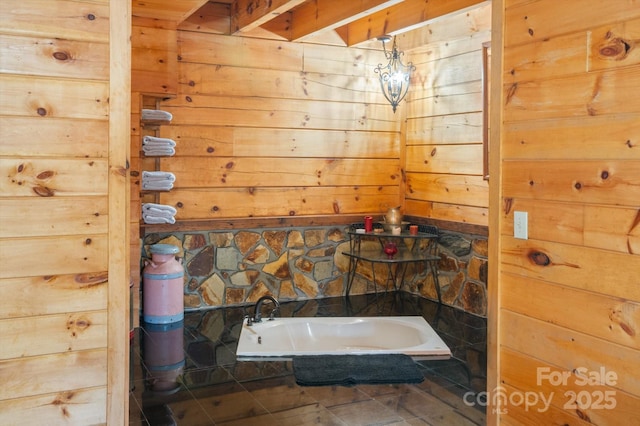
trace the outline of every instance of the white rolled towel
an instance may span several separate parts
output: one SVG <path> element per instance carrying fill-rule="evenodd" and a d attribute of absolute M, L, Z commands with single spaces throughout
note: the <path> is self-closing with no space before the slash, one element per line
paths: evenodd
<path fill-rule="evenodd" d="M 163 138 L 151 136 L 143 136 L 143 145 L 147 146 L 170 147 L 175 147 L 177 143 L 173 140 L 168 138 Z"/>
<path fill-rule="evenodd" d="M 172 114 L 166 111 L 161 110 L 147 109 L 142 109 L 141 114 L 143 120 L 149 120 L 168 121 L 172 121 Z"/>

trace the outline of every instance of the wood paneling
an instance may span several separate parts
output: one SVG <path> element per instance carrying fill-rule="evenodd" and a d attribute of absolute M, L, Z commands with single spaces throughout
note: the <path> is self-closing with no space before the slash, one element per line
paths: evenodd
<path fill-rule="evenodd" d="M 559 74 L 574 74 L 583 72 L 587 57 L 587 53 L 584 46 L 587 35 L 584 31 L 577 34 L 573 33 L 539 41 L 530 44 L 515 46 L 505 51 L 505 60 L 512 66 L 504 71 L 504 82 L 509 83 L 515 81 L 526 81 L 557 76 Z M 535 61 L 530 54 L 532 48 L 536 50 L 536 56 Z"/>
<path fill-rule="evenodd" d="M 583 2 L 580 13 L 576 13 L 575 3 L 571 2 L 526 1 L 516 2 L 507 0 L 505 11 L 504 45 L 509 47 L 548 39 L 558 35 L 580 32 L 586 29 L 595 29 L 607 24 L 633 21 L 640 5 L 639 0 L 621 0 L 613 4 L 595 1 L 590 1 L 588 8 Z M 510 69 L 511 63 L 505 62 L 505 70 Z"/>
<path fill-rule="evenodd" d="M 558 201 L 536 200 L 520 198 L 506 198 L 503 207 L 503 227 L 500 232 L 505 236 L 513 235 L 513 211 L 528 211 L 530 216 L 529 238 L 540 240 L 548 240 L 563 243 L 580 245 L 625 253 L 640 254 L 640 230 L 637 226 L 638 209 L 631 207 L 611 207 L 596 205 L 585 205 L 569 203 Z"/>
<path fill-rule="evenodd" d="M 51 199 L 40 197 L 26 199 L 18 198 L 0 199 L 0 221 L 4 225 L 0 229 L 0 237 L 20 237 L 50 235 L 69 235 L 80 229 L 85 229 L 87 233 L 100 234 L 107 234 L 108 207 L 105 198 L 96 196 L 79 199 L 72 197 L 55 197 Z M 42 220 L 42 214 L 46 210 L 46 220 Z"/>
<path fill-rule="evenodd" d="M 309 128 L 318 129 L 354 131 L 376 131 L 387 132 L 396 130 L 398 124 L 391 120 L 374 118 L 378 115 L 385 114 L 387 105 L 333 103 L 318 101 L 294 100 L 286 100 L 270 101 L 250 98 L 240 99 L 229 97 L 195 97 L 191 99 L 197 103 L 203 102 L 203 107 L 175 107 L 169 102 L 162 108 L 174 115 L 174 123 L 180 125 L 209 125 L 220 126 L 234 123 L 238 126 L 245 127 Z"/>
<path fill-rule="evenodd" d="M 539 120 L 531 120 L 506 123 L 504 151 L 506 157 L 517 160 L 519 159 L 560 160 L 567 157 L 578 159 L 624 159 L 638 157 L 637 148 L 640 144 L 640 121 L 637 113 L 625 113 L 621 114 L 570 118 L 559 118 Z"/>
<path fill-rule="evenodd" d="M 446 17 L 428 26 L 422 35 L 429 35 L 425 38 L 406 36 L 411 44 L 415 38 L 426 44 L 410 51 L 410 58 L 416 67 L 407 101 L 407 118 L 403 136 L 406 144 L 403 160 L 406 174 L 405 197 L 406 214 L 480 225 L 487 225 L 488 199 L 488 183 L 483 179 L 482 122 L 482 43 L 490 39 L 490 22 L 491 8 L 488 3 L 468 12 Z"/>
<path fill-rule="evenodd" d="M 413 200 L 407 198 L 405 202 L 405 209 L 417 217 L 424 218 L 424 217 L 435 218 L 441 221 L 456 222 L 467 224 L 481 224 L 486 223 L 488 216 L 488 208 L 468 206 L 458 204 L 442 203 L 430 201 Z"/>
<path fill-rule="evenodd" d="M 26 197 L 44 197 L 78 195 L 103 195 L 107 193 L 108 187 L 104 179 L 107 169 L 107 162 L 103 159 L 64 159 L 60 158 L 44 159 L 13 158 L 3 161 L 0 165 L 0 172 L 4 177 L 0 183 L 0 190 L 5 196 Z"/>
<path fill-rule="evenodd" d="M 19 278 L 0 279 L 2 290 L 13 297 L 0 298 L 0 313 L 2 318 L 33 317 L 55 314 L 98 310 L 107 308 L 107 271 L 93 273 L 83 273 L 67 275 L 60 275 L 38 276 Z"/>
<path fill-rule="evenodd" d="M 0 26 L 7 35 L 20 35 L 47 39 L 75 40 L 83 42 L 94 42 L 109 43 L 109 2 L 105 0 L 89 1 L 57 0 L 54 8 L 49 0 L 30 0 L 18 2 L 0 2 Z"/>
<path fill-rule="evenodd" d="M 159 100 L 157 107 L 174 114 L 170 125 L 157 127 L 157 135 L 176 140 L 176 155 L 158 160 L 141 158 L 139 171 L 155 169 L 172 172 L 177 176 L 173 191 L 159 193 L 143 192 L 141 202 L 153 201 L 178 207 L 177 221 L 215 219 L 308 216 L 382 212 L 385 205 L 397 205 L 400 195 L 398 188 L 402 178 L 399 164 L 400 126 L 380 92 L 373 70 L 379 55 L 366 50 L 221 36 L 178 30 L 178 92 L 176 98 Z"/>
<path fill-rule="evenodd" d="M 80 389 L 106 385 L 107 378 L 106 369 L 106 348 L 92 350 L 78 351 L 72 351 L 56 354 L 13 359 L 0 363 L 0 374 L 5 385 L 0 391 L 0 400 L 14 399 L 56 392 L 64 392 L 70 389 Z M 79 418 L 78 424 L 82 424 Z M 102 407 L 103 412 L 106 407 Z M 60 417 L 64 413 L 59 413 Z"/>
<path fill-rule="evenodd" d="M 174 96 L 177 92 L 177 34 L 174 23 L 165 22 L 157 27 L 144 26 L 138 22 L 132 28 L 131 46 L 131 83 L 134 93 L 154 94 L 158 96 Z"/>
<path fill-rule="evenodd" d="M 631 159 L 627 160 L 576 160 L 569 162 L 561 160 L 543 161 L 529 161 L 517 160 L 504 162 L 503 173 L 505 177 L 504 194 L 507 197 L 592 203 L 638 207 L 640 196 L 640 159 Z"/>
<path fill-rule="evenodd" d="M 509 340 L 509 348 L 517 352 L 524 353 L 533 358 L 541 360 L 553 359 L 553 365 L 560 367 L 565 371 L 571 372 L 580 367 L 585 368 L 589 371 L 599 371 L 604 367 L 605 371 L 616 372 L 617 378 L 615 388 L 637 396 L 640 392 L 640 381 L 636 380 L 639 374 L 640 364 L 628 361 L 637 360 L 638 347 L 632 348 L 614 343 L 607 339 L 601 339 L 569 328 L 538 320 L 529 316 L 506 310 L 502 313 L 504 320 L 502 326 L 502 341 Z"/>
<path fill-rule="evenodd" d="M 559 286 L 530 277 L 525 277 L 509 274 L 505 274 L 502 287 L 502 304 L 503 308 L 533 317 L 543 321 L 572 329 L 602 339 L 633 348 L 638 346 L 635 336 L 637 324 L 640 324 L 640 303 L 630 301 L 622 298 L 598 294 L 594 292 L 584 291 L 565 286 Z M 566 304 L 566 300 L 572 300 L 571 306 Z M 588 311 L 582 308 L 589 305 Z"/>
<path fill-rule="evenodd" d="M 260 70 L 301 71 L 303 63 L 303 45 L 284 42 L 261 40 L 251 38 L 233 37 L 213 37 L 206 32 L 194 31 L 181 31 L 179 38 L 179 52 L 181 63 L 181 69 L 188 69 L 191 64 L 211 64 L 209 65 L 255 68 L 256 72 Z M 228 53 L 242 51 L 243 55 L 235 55 Z M 214 67 L 209 71 L 215 71 Z"/>
<path fill-rule="evenodd" d="M 407 162 L 406 166 L 407 172 L 424 173 L 458 174 L 469 175 L 480 175 L 482 172 L 482 146 L 479 143 L 466 145 L 459 144 L 449 145 L 433 145 L 429 144 L 410 146 L 407 147 Z"/>
<path fill-rule="evenodd" d="M 295 187 L 289 188 L 277 187 L 278 181 L 274 181 L 273 186 L 259 188 L 249 187 L 226 189 L 203 188 L 197 189 L 175 189 L 169 192 L 160 193 L 159 202 L 178 207 L 177 220 L 203 219 L 209 218 L 260 217 L 282 216 L 350 214 L 385 211 L 385 206 L 394 205 L 399 197 L 397 185 L 380 187 L 376 186 L 318 187 Z"/>
<path fill-rule="evenodd" d="M 0 116 L 0 138 L 2 142 L 0 146 L 0 155 L 11 155 L 25 157 L 63 157 L 68 159 L 75 158 L 103 158 L 107 156 L 107 148 L 108 122 L 101 120 L 83 120 L 81 126 L 76 125 L 79 121 L 69 118 L 55 118 L 39 121 L 37 126 L 33 126 L 33 117 L 18 117 Z"/>
<path fill-rule="evenodd" d="M 196 95 L 211 95 L 233 97 L 241 96 L 246 97 L 323 100 L 341 102 L 368 102 L 383 103 L 383 97 L 379 90 L 379 82 L 374 78 L 355 77 L 350 75 L 340 76 L 320 73 L 274 70 L 257 70 L 250 68 L 221 67 L 213 70 L 209 65 L 196 64 L 191 66 L 186 65 L 181 68 L 180 84 L 183 85 L 182 94 L 186 95 L 182 101 L 176 100 L 175 105 L 189 105 L 195 107 L 205 105 L 210 99 Z"/>
<path fill-rule="evenodd" d="M 505 101 L 505 120 L 509 122 L 524 121 L 535 119 L 549 119 L 561 117 L 581 117 L 630 113 L 640 113 L 640 99 L 634 95 L 634 89 L 640 85 L 640 76 L 636 69 L 626 68 L 614 71 L 609 70 L 596 73 L 586 73 L 573 76 L 567 76 L 545 80 L 525 81 L 520 81 L 509 84 L 504 89 L 507 94 Z"/>
<path fill-rule="evenodd" d="M 107 270 L 108 247 L 105 235 L 79 234 L 53 238 L 39 238 L 36 245 L 33 238 L 17 238 L 9 240 L 0 246 L 0 253 L 4 259 L 12 259 L 0 272 L 0 278 L 40 276 L 88 272 L 98 272 Z"/>
<path fill-rule="evenodd" d="M 0 140 L 0 161 L 3 178 L 0 183 L 0 255 L 5 265 L 0 272 L 0 326 L 3 344 L 0 348 L 0 424 L 124 424 L 128 415 L 128 309 L 128 260 L 120 254 L 129 241 L 123 228 L 126 206 L 127 154 L 129 124 L 118 117 L 128 117 L 130 66 L 130 3 L 101 0 L 79 0 L 0 2 Z"/>
<path fill-rule="evenodd" d="M 0 99 L 0 115 L 13 116 L 48 117 L 86 119 L 108 119 L 108 84 L 104 82 L 70 79 L 39 78 L 6 74 L 0 74 L 0 84 L 3 88 L 3 95 Z"/>
<path fill-rule="evenodd" d="M 419 31 L 412 31 L 398 35 L 398 40 L 402 49 L 418 49 L 429 56 L 438 52 L 448 52 L 443 56 L 451 56 L 457 53 L 468 52 L 472 50 L 461 46 L 470 45 L 477 46 L 477 39 L 486 37 L 486 32 L 491 32 L 492 24 L 491 4 L 485 1 L 460 13 L 454 13 L 431 22 Z M 427 45 L 429 49 L 421 49 Z"/>
<path fill-rule="evenodd" d="M 422 92 L 415 91 L 409 92 L 416 95 L 416 102 L 411 107 L 416 120 L 420 120 L 436 116 L 442 116 L 458 114 L 478 113 L 482 111 L 482 89 L 481 80 L 465 83 L 455 84 L 450 86 L 438 87 L 431 89 L 427 89 Z M 482 51 L 477 51 L 480 56 Z"/>
<path fill-rule="evenodd" d="M 405 140 L 407 145 L 419 145 L 425 140 L 433 143 L 442 144 L 469 144 L 478 142 L 478 133 L 482 131 L 482 113 L 478 112 L 469 113 L 442 115 L 426 117 L 419 120 L 412 120 L 407 123 Z"/>
<path fill-rule="evenodd" d="M 14 419 L 21 419 L 22 426 L 42 426 L 42 419 L 49 420 L 63 418 L 66 423 L 81 424 L 105 424 L 106 420 L 104 412 L 107 397 L 105 388 L 95 388 L 81 389 L 74 392 L 65 392 L 46 394 L 36 397 L 16 399 L 5 401 L 0 401 L 0 424 L 11 424 Z"/>
<path fill-rule="evenodd" d="M 473 176 L 455 175 L 432 173 L 414 173 L 407 173 L 407 191 L 413 198 L 422 199 L 429 199 L 437 202 L 484 207 L 488 207 L 488 189 L 485 181 L 479 176 Z"/>
<path fill-rule="evenodd" d="M 0 331 L 4 337 L 10 340 L 15 345 L 3 346 L 0 352 L 3 359 L 10 358 L 16 358 L 90 349 L 100 348 L 104 346 L 107 330 L 106 311 L 51 315 L 38 317 L 26 322 L 21 318 L 0 320 Z"/>
<path fill-rule="evenodd" d="M 614 252 L 598 249 L 530 239 L 526 241 L 516 239 L 512 237 L 503 237 L 502 250 L 502 271 L 545 280 L 563 285 L 570 286 L 632 300 L 640 300 L 640 289 L 637 285 L 637 278 L 640 274 L 640 263 L 630 254 Z M 619 275 L 613 271 L 624 271 Z"/>
<path fill-rule="evenodd" d="M 567 371 L 556 365 L 552 365 L 505 348 L 501 354 L 505 370 L 510 378 L 504 384 L 505 394 L 517 394 L 520 389 L 533 387 L 537 388 L 538 403 L 534 406 L 527 407 L 523 404 L 516 406 L 512 404 L 509 408 L 509 419 L 519 423 L 530 424 L 548 424 L 551 420 L 555 424 L 587 425 L 598 424 L 624 424 L 637 418 L 637 407 L 640 401 L 637 397 L 608 386 L 599 385 L 589 386 L 580 385 L 581 379 L 574 373 L 569 374 L 565 383 L 554 386 L 547 380 L 538 380 L 538 370 L 561 375 Z M 595 400 L 608 391 L 615 399 L 615 408 L 604 409 L 612 405 L 611 399 L 601 401 L 601 408 L 579 407 L 572 403 L 571 393 L 579 394 L 587 389 L 589 393 L 594 392 Z M 541 394 L 543 395 L 548 406 L 542 402 Z M 567 405 L 572 408 L 566 410 Z"/>
<path fill-rule="evenodd" d="M 375 158 L 386 159 L 398 156 L 400 141 L 399 134 L 394 132 L 374 132 L 340 131 L 305 129 L 283 129 L 215 126 L 189 126 L 173 125 L 160 127 L 160 136 L 175 140 L 181 148 L 176 152 L 176 157 L 267 157 L 312 158 L 334 157 L 339 158 Z"/>
<path fill-rule="evenodd" d="M 32 37 L 1 35 L 0 40 L 0 55 L 3 59 L 0 65 L 0 70 L 15 70 L 18 74 L 29 75 L 54 76 L 104 80 L 108 78 L 108 72 L 109 68 L 107 60 L 108 43 L 103 43 L 74 41 L 76 40 L 44 39 L 34 44 Z"/>
<path fill-rule="evenodd" d="M 605 25 L 592 29 L 588 33 L 588 44 L 589 48 L 588 69 L 590 71 L 623 67 L 640 64 L 640 50 L 632 48 L 630 41 L 638 40 L 640 36 L 640 19 L 630 19 L 630 20 L 614 24 Z"/>
<path fill-rule="evenodd" d="M 637 406 L 640 400 L 638 327 L 640 323 L 640 292 L 637 285 L 640 274 L 640 152 L 638 146 L 640 107 L 635 92 L 640 80 L 639 56 L 631 47 L 639 32 L 640 4 L 633 0 L 612 4 L 595 1 L 539 1 L 504 1 L 497 4 L 505 14 L 503 67 L 496 72 L 502 76 L 501 112 L 504 120 L 499 144 L 501 179 L 493 188 L 499 192 L 492 202 L 500 233 L 490 243 L 498 254 L 495 267 L 498 289 L 491 294 L 498 325 L 494 329 L 498 336 L 492 349 L 496 362 L 496 383 L 504 386 L 506 395 L 538 393 L 553 400 L 547 410 L 527 409 L 507 399 L 497 417 L 504 424 L 634 424 L 640 422 Z M 513 239 L 513 211 L 528 211 L 529 240 Z M 613 383 L 576 385 L 581 376 L 605 371 L 615 375 Z M 540 367 L 568 378 L 554 384 L 539 376 Z M 608 407 L 598 406 L 598 396 L 606 394 Z M 571 392 L 583 399 L 570 401 Z"/>
<path fill-rule="evenodd" d="M 158 160 L 140 158 L 139 170 L 161 169 L 175 173 L 176 182 L 171 193 L 143 193 L 142 202 L 162 202 L 178 207 L 177 220 L 185 221 L 247 217 L 262 217 L 379 212 L 384 203 L 398 203 L 400 126 L 380 92 L 372 70 L 382 54 L 376 51 L 235 37 L 212 36 L 206 26 L 201 29 L 186 23 L 178 33 L 178 92 L 175 99 L 160 101 L 156 106 L 172 113 L 174 117 L 170 125 L 146 130 L 177 141 L 176 156 Z"/>
<path fill-rule="evenodd" d="M 277 186 L 281 187 L 332 186 L 348 186 L 359 177 L 361 186 L 384 186 L 395 185 L 401 179 L 397 159 L 314 159 L 298 158 L 293 162 L 288 158 L 271 158 L 265 161 L 258 161 L 254 158 L 238 158 L 228 157 L 198 158 L 165 159 L 160 161 L 161 170 L 171 172 L 176 176 L 175 188 L 199 188 L 204 187 L 217 188 L 250 187 L 256 188 Z"/>

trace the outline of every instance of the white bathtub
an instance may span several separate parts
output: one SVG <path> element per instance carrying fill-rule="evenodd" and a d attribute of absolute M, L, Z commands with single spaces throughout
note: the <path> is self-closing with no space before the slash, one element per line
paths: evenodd
<path fill-rule="evenodd" d="M 419 358 L 444 359 L 451 357 L 451 351 L 423 317 L 415 316 L 401 316 L 399 317 L 307 317 L 277 318 L 271 321 L 265 319 L 260 323 L 255 323 L 250 326 L 243 322 L 236 353 L 239 360 L 253 360 L 257 358 L 272 357 L 288 358 L 298 355 L 378 354 L 401 353 Z"/>

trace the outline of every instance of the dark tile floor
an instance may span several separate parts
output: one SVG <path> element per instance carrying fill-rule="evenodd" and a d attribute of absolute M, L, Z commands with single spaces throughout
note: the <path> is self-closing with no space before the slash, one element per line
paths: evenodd
<path fill-rule="evenodd" d="M 237 362 L 235 350 L 244 315 L 254 307 L 232 308 L 186 313 L 184 321 L 167 326 L 146 326 L 136 329 L 131 349 L 130 425 L 137 425 L 351 425 L 480 425 L 485 423 L 484 407 L 476 402 L 476 395 L 486 389 L 486 320 L 406 293 L 383 294 L 282 303 L 279 316 L 368 316 L 423 315 L 452 350 L 453 356 L 450 360 L 418 361 L 426 379 L 419 384 L 301 387 L 296 384 L 290 361 Z"/>

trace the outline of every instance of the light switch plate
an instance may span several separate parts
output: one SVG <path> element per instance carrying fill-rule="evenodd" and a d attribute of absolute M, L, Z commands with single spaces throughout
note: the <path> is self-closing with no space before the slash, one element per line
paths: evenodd
<path fill-rule="evenodd" d="M 528 212 L 514 211 L 514 237 L 520 239 L 528 239 Z"/>

